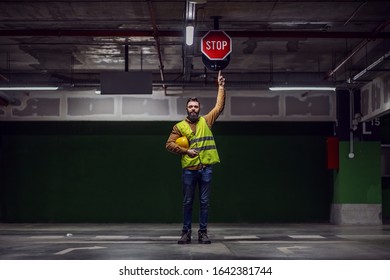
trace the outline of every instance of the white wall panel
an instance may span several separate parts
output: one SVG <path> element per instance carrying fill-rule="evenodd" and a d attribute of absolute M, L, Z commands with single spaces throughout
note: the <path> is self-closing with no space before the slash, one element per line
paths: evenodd
<path fill-rule="evenodd" d="M 63 91 L 48 92 L 13 93 L 13 97 L 21 101 L 19 106 L 0 107 L 0 121 L 15 121 L 56 120 L 60 121 L 75 120 L 139 121 L 173 121 L 182 119 L 186 115 L 185 106 L 187 98 L 197 96 L 201 103 L 201 114 L 205 114 L 214 107 L 218 89 L 198 91 L 194 90 L 182 89 L 180 91 L 174 90 L 168 90 L 166 94 L 161 90 L 155 90 L 152 95 L 97 95 L 94 90 L 69 92 Z M 335 121 L 335 92 L 295 92 L 291 93 L 248 90 L 242 91 L 226 88 L 226 103 L 224 111 L 219 118 L 223 121 Z"/>

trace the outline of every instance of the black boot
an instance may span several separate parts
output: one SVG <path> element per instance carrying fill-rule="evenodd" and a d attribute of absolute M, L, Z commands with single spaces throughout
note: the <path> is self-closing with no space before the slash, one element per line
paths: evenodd
<path fill-rule="evenodd" d="M 207 233 L 207 229 L 205 230 L 199 230 L 198 233 L 198 242 L 201 244 L 210 244 L 211 242 L 209 238 L 208 237 Z"/>
<path fill-rule="evenodd" d="M 183 229 L 182 234 L 181 238 L 178 240 L 178 244 L 187 244 L 191 243 L 191 230 L 185 231 Z"/>

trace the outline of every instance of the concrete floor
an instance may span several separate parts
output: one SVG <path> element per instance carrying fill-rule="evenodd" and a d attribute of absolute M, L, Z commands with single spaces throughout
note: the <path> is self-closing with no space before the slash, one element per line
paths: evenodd
<path fill-rule="evenodd" d="M 213 243 L 209 245 L 197 244 L 196 233 L 193 233 L 193 243 L 186 245 L 178 245 L 177 240 L 180 234 L 180 224 L 4 224 L 0 224 L 0 260 L 7 260 L 149 260 L 153 259 L 182 260 L 188 260 L 192 259 L 203 260 L 211 259 L 216 260 L 248 260 L 252 259 L 283 260 L 295 259 L 300 260 L 362 260 L 366 259 L 375 260 L 390 260 L 390 225 L 374 226 L 341 226 L 326 224 L 209 224 L 209 236 Z"/>

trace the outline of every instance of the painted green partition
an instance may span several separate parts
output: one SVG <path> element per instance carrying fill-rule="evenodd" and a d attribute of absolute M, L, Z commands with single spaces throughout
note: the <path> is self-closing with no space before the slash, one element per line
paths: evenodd
<path fill-rule="evenodd" d="M 3 220 L 8 221 L 87 222 L 121 222 L 129 221 L 133 222 L 176 221 L 180 217 L 179 213 L 180 207 L 179 182 L 177 177 L 167 175 L 167 173 L 179 173 L 180 169 L 173 157 L 168 157 L 164 147 L 166 136 L 162 134 L 163 130 L 156 129 L 157 125 L 145 123 L 140 124 L 132 123 L 123 124 L 113 123 L 45 123 L 35 124 L 11 125 L 9 136 L 3 136 L 2 175 L 4 186 L 3 195 Z M 170 131 L 166 124 L 164 132 Z M 163 166 L 170 166 L 168 170 Z"/>
<path fill-rule="evenodd" d="M 0 173 L 1 179 L 0 196 L 1 222 L 162 222 L 166 223 L 181 222 L 180 157 L 165 151 L 165 144 L 174 122 L 0 122 Z M 217 122 L 213 128 L 222 163 L 214 167 L 214 177 L 210 213 L 210 222 L 325 222 L 329 220 L 329 209 L 332 198 L 332 172 L 326 169 L 326 136 L 332 132 L 333 123 L 301 123 Z"/>
<path fill-rule="evenodd" d="M 357 204 L 361 203 L 366 204 L 382 204 L 382 198 L 381 180 L 380 171 L 381 169 L 379 160 L 380 156 L 380 143 L 372 141 L 362 142 L 358 141 L 354 142 L 354 158 L 350 159 L 348 156 L 350 149 L 349 142 L 340 142 L 339 148 L 340 168 L 338 173 L 337 171 L 335 175 L 334 194 L 334 203 L 343 204 Z"/>

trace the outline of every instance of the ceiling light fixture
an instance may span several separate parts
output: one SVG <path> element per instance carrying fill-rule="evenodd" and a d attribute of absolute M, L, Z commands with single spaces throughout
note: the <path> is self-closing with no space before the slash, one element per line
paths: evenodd
<path fill-rule="evenodd" d="M 186 28 L 185 32 L 186 40 L 186 45 L 191 46 L 193 45 L 194 39 L 194 32 L 196 20 L 196 5 L 205 3 L 207 1 L 187 0 L 186 5 L 186 15 L 185 22 Z"/>
<path fill-rule="evenodd" d="M 276 86 L 274 87 L 269 87 L 269 90 L 274 91 L 292 91 L 303 90 L 322 91 L 334 91 L 337 89 L 334 87 L 316 86 Z"/>
<path fill-rule="evenodd" d="M 190 25 L 186 26 L 186 44 L 189 46 L 193 45 L 194 39 L 194 26 Z"/>
<path fill-rule="evenodd" d="M 51 91 L 58 90 L 59 87 L 57 86 L 18 86 L 13 87 L 9 86 L 11 87 L 0 87 L 0 90 L 5 91 L 21 91 L 25 90 L 34 91 Z"/>

